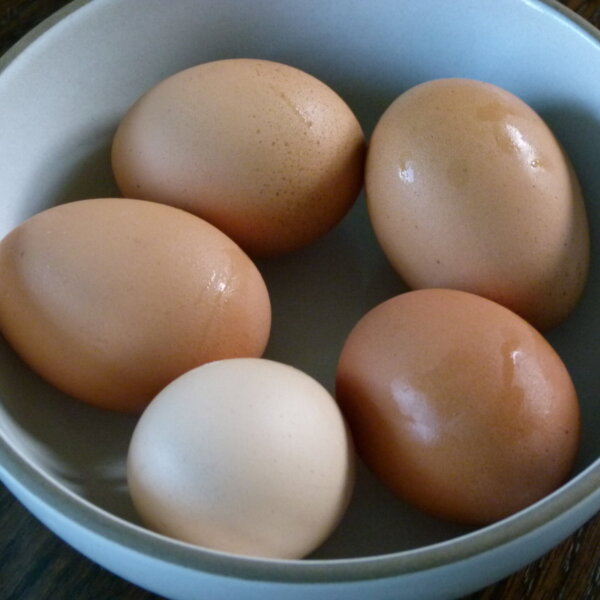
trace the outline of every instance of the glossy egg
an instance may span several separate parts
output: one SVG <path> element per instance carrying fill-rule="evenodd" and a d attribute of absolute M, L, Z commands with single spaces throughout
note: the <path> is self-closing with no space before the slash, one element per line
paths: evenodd
<path fill-rule="evenodd" d="M 439 79 L 420 84 L 399 96 L 383 114 L 371 137 L 366 170 L 366 191 L 371 221 L 379 242 L 392 265 L 411 288 L 455 288 L 483 295 L 508 307 L 542 330 L 561 323 L 578 302 L 587 278 L 589 258 L 589 236 L 586 212 L 578 180 L 569 160 L 552 132 L 536 112 L 510 92 L 488 83 L 466 79 Z"/>
<path fill-rule="evenodd" d="M 138 512 L 145 524 L 158 532 L 195 544 L 232 553 L 273 558 L 300 558 L 314 550 L 333 531 L 347 507 L 354 483 L 354 460 L 353 447 L 342 416 L 332 396 L 316 381 L 296 368 L 269 360 L 245 358 L 213 362 L 188 372 L 169 385 L 150 404 L 136 426 L 128 452 L 127 470 L 130 493 Z"/>
<path fill-rule="evenodd" d="M 463 291 L 432 289 L 407 292 L 376 306 L 355 325 L 343 348 L 337 370 L 337 398 L 351 428 L 358 450 L 369 466 L 400 498 L 436 516 L 465 523 L 486 524 L 508 516 L 543 498 L 565 481 L 573 465 L 579 442 L 579 404 L 567 367 L 543 336 L 523 319 L 497 303 Z"/>
<path fill-rule="evenodd" d="M 51 383 L 76 398 L 101 407 L 130 412 L 141 410 L 164 386 L 184 372 L 207 361 L 238 356 L 261 356 L 270 333 L 271 313 L 268 292 L 259 271 L 243 251 L 219 230 L 197 217 L 176 208 L 138 200 L 105 198 L 78 201 L 57 206 L 35 215 L 7 235 L 0 245 L 0 327 L 5 338 L 30 366 Z"/>
<path fill-rule="evenodd" d="M 360 125 L 346 102 L 325 83 L 294 67 L 270 61 L 253 59 L 226 59 L 202 64 L 175 74 L 158 84 L 137 101 L 124 117 L 115 135 L 112 152 L 112 165 L 117 182 L 124 195 L 166 203 L 193 212 L 217 226 L 253 255 L 271 255 L 290 251 L 310 243 L 330 230 L 346 213 L 356 198 L 362 185 L 364 169 L 365 143 Z"/>

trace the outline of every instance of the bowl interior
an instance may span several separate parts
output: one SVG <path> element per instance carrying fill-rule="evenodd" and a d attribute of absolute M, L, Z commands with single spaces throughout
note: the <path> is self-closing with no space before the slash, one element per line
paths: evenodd
<path fill-rule="evenodd" d="M 356 2 L 352 1 L 277 3 L 267 0 L 179 0 L 173 4 L 154 0 L 98 0 L 70 14 L 9 62 L 0 76 L 0 109 L 3 131 L 0 144 L 0 238 L 30 215 L 52 205 L 83 198 L 118 195 L 109 163 L 110 141 L 121 116 L 140 94 L 171 73 L 201 62 L 230 57 L 256 57 L 280 61 L 303 69 L 328 83 L 351 105 L 368 136 L 379 116 L 396 96 L 416 83 L 439 77 L 471 77 L 501 85 L 530 103 L 547 121 L 571 157 L 584 189 L 592 235 L 592 260 L 588 287 L 578 307 L 566 322 L 547 336 L 570 369 L 580 397 L 582 412 L 582 441 L 574 475 L 592 465 L 600 455 L 600 413 L 597 409 L 600 379 L 595 341 L 600 338 L 600 279 L 596 233 L 600 227 L 600 77 L 600 41 L 546 2 L 514 0 L 482 6 L 474 2 L 449 3 L 443 0 Z M 259 262 L 273 301 L 273 332 L 266 356 L 300 367 L 333 391 L 335 364 L 344 339 L 357 320 L 373 306 L 405 289 L 382 255 L 371 232 L 362 194 L 349 216 L 325 238 L 300 252 Z M 124 461 L 135 418 L 87 407 L 61 394 L 35 376 L 2 341 L 0 348 L 0 435 L 8 446 L 60 485 L 127 521 L 138 522 L 126 492 Z M 472 530 L 430 518 L 396 500 L 360 465 L 357 489 L 347 516 L 333 536 L 313 554 L 314 558 L 358 557 L 413 549 L 462 535 Z"/>

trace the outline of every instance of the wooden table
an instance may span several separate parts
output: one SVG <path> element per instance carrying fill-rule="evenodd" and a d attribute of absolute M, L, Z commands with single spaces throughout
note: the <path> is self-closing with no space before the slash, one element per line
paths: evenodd
<path fill-rule="evenodd" d="M 0 600 L 150 600 L 159 598 L 124 581 L 91 562 L 65 544 L 43 526 L 22 507 L 4 487 L 0 485 Z M 497 584 L 470 596 L 467 600 L 598 600 L 600 596 L 600 514 L 545 556 Z M 39 22 L 68 2 L 68 0 L 0 0 L 0 54 Z M 600 28 L 600 0 L 565 0 L 562 2 Z"/>

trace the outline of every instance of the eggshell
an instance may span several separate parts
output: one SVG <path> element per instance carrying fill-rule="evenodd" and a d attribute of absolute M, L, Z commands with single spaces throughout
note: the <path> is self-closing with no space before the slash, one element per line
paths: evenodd
<path fill-rule="evenodd" d="M 130 445 L 127 466 L 129 488 L 134 504 L 143 520 L 152 529 L 184 541 L 227 552 L 271 558 L 300 558 L 313 550 L 332 532 L 346 509 L 354 482 L 354 459 L 353 448 L 342 416 L 333 398 L 318 382 L 295 368 L 268 360 L 247 358 L 213 362 L 186 373 L 164 389 L 146 409 L 136 427 Z"/>
<path fill-rule="evenodd" d="M 366 190 L 370 217 L 378 240 L 392 265 L 411 288 L 455 288 L 483 295 L 512 309 L 541 329 L 551 328 L 565 319 L 578 301 L 588 276 L 589 238 L 586 212 L 578 180 L 566 155 L 547 125 L 528 105 L 514 95 L 492 84 L 466 79 L 442 79 L 419 84 L 398 97 L 383 114 L 372 135 L 366 165 Z"/>
<path fill-rule="evenodd" d="M 487 524 L 517 512 L 550 493 L 565 481 L 573 465 L 579 442 L 579 407 L 574 386 L 564 364 L 545 338 L 524 320 L 497 303 L 469 293 L 452 290 L 429 289 L 407 292 L 376 306 L 357 323 L 343 347 L 337 371 L 337 399 L 349 422 L 359 453 L 378 476 L 403 499 L 432 514 L 451 520 L 476 524 Z"/>
<path fill-rule="evenodd" d="M 161 202 L 191 211 L 217 226 L 253 255 L 267 255 L 288 252 L 313 241 L 331 229 L 346 213 L 359 193 L 363 181 L 365 144 L 361 127 L 348 105 L 327 85 L 299 69 L 271 61 L 252 59 L 226 59 L 202 64 L 172 75 L 147 92 L 125 115 L 115 135 L 112 152 L 112 164 L 116 180 L 124 195 Z"/>
<path fill-rule="evenodd" d="M 179 209 L 138 200 L 104 198 L 85 200 L 56 206 L 34 216 L 6 236 L 0 245 L 0 326 L 6 339 L 30 366 L 58 388 L 79 399 L 105 408 L 139 412 L 161 388 L 184 372 L 207 361 L 238 356 L 261 356 L 269 337 L 271 313 L 267 289 L 256 267 L 237 245 L 209 223 Z"/>

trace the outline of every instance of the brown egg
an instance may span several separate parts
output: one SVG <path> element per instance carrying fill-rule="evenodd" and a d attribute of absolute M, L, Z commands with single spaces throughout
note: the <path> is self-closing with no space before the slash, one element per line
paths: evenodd
<path fill-rule="evenodd" d="M 489 523 L 515 513 L 549 494 L 564 482 L 572 468 L 579 441 L 579 409 L 575 389 L 563 362 L 542 335 L 520 317 L 497 303 L 463 291 L 433 289 L 407 292 L 376 306 L 357 323 L 343 347 L 337 371 L 337 399 L 348 421 L 359 453 L 378 476 L 401 498 L 432 514 L 446 519 L 475 524 Z"/>
<path fill-rule="evenodd" d="M 369 212 L 376 236 L 391 263 L 410 288 L 454 288 L 477 293 L 505 305 L 542 330 L 559 324 L 576 305 L 586 281 L 589 258 L 589 239 L 587 218 L 579 184 L 569 161 L 550 129 L 529 106 L 508 91 L 487 83 L 465 79 L 441 79 L 420 84 L 398 97 L 381 117 L 371 138 L 366 169 L 366 188 Z"/>
<path fill-rule="evenodd" d="M 231 59 L 206 63 L 180 72 L 161 82 L 142 97 L 126 114 L 115 135 L 112 153 L 113 170 L 122 194 L 169 204 L 192 212 L 214 224 L 252 254 L 263 255 L 283 253 L 310 243 L 331 229 L 346 213 L 359 193 L 363 179 L 365 144 L 361 127 L 349 107 L 331 88 L 312 76 L 293 67 L 270 61 L 250 59 Z"/>
<path fill-rule="evenodd" d="M 61 205 L 37 214 L 8 234 L 0 244 L 0 327 L 5 338 L 35 371 L 66 393 L 97 406 L 124 411 L 140 411 L 165 385 L 190 368 L 221 358 L 262 355 L 268 339 L 271 315 L 268 293 L 260 273 L 244 252 L 218 229 L 185 211 L 151 202 L 124 199 L 91 199 Z"/>

